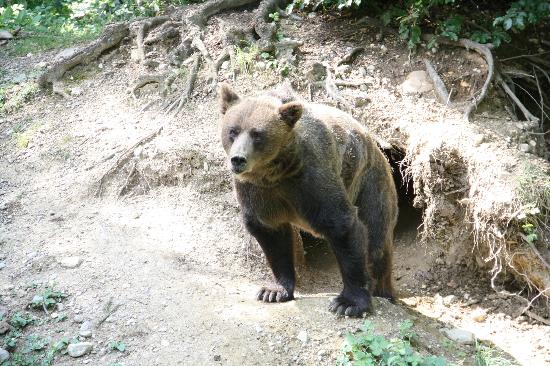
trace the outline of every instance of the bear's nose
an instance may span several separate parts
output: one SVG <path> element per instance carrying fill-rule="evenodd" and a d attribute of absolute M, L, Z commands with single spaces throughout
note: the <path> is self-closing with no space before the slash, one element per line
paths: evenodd
<path fill-rule="evenodd" d="M 239 173 L 243 171 L 246 165 L 247 161 L 245 157 L 239 156 L 234 156 L 230 159 L 231 161 L 232 167 L 234 172 Z"/>

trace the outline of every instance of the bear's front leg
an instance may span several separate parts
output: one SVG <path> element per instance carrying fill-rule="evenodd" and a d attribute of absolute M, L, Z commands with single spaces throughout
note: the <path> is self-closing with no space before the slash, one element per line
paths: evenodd
<path fill-rule="evenodd" d="M 245 215 L 244 219 L 245 225 L 250 234 L 254 236 L 263 250 L 274 276 L 275 282 L 274 284 L 262 287 L 257 294 L 257 299 L 266 302 L 284 302 L 294 299 L 295 277 L 293 258 L 293 244 L 292 227 L 288 224 L 282 225 L 274 229 L 264 226 L 253 217 Z"/>
<path fill-rule="evenodd" d="M 366 283 L 368 275 L 365 269 L 365 252 L 367 237 L 366 229 L 356 216 L 352 211 L 333 211 L 323 213 L 320 217 L 323 233 L 330 243 L 338 262 L 344 286 L 343 291 L 330 303 L 329 310 L 339 315 L 343 315 L 355 317 L 360 317 L 366 312 L 371 311 L 371 297 L 366 287 Z"/>

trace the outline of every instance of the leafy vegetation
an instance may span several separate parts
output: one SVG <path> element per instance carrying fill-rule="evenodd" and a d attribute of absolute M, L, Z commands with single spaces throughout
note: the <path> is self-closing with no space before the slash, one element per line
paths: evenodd
<path fill-rule="evenodd" d="M 30 304 L 32 308 L 38 309 L 42 309 L 46 310 L 46 309 L 54 307 L 58 303 L 68 296 L 63 293 L 50 288 L 46 288 L 44 292 L 38 295 L 34 296 Z"/>
<path fill-rule="evenodd" d="M 60 0 L 47 2 L 35 0 L 20 1 L 0 0 L 0 29 L 6 29 L 13 32 L 18 31 L 26 35 L 9 43 L 9 50 L 16 55 L 24 55 L 57 47 L 67 46 L 76 42 L 94 39 L 100 34 L 106 24 L 110 22 L 126 20 L 141 16 L 154 16 L 170 2 L 163 0 L 130 0 L 126 1 L 114 0 Z M 169 3 L 184 4 L 186 0 L 174 0 Z"/>
<path fill-rule="evenodd" d="M 125 352 L 126 348 L 126 344 L 122 341 L 111 341 L 108 346 L 111 351 Z"/>
<path fill-rule="evenodd" d="M 542 24 L 550 19 L 550 3 L 546 0 L 525 0 L 493 2 L 468 2 L 457 0 L 414 0 L 392 1 L 368 0 L 322 0 L 323 7 L 334 8 L 367 14 L 379 18 L 387 25 L 392 25 L 398 27 L 401 38 L 407 41 L 409 48 L 413 48 L 422 43 L 422 33 L 427 32 L 436 35 L 428 45 L 429 49 L 436 45 L 438 36 L 457 41 L 460 38 L 468 38 L 481 43 L 491 43 L 497 47 L 503 43 L 511 41 L 511 34 L 518 33 L 533 25 Z M 296 7 L 302 9 L 317 4 L 317 1 L 307 0 L 294 0 L 292 8 Z"/>
<path fill-rule="evenodd" d="M 409 319 L 400 324 L 400 336 L 389 340 L 381 335 L 376 335 L 374 331 L 374 327 L 370 321 L 366 321 L 358 334 L 347 334 L 342 350 L 342 354 L 338 359 L 338 364 L 344 366 L 350 365 L 373 366 L 388 366 L 392 365 L 409 366 L 443 366 L 448 364 L 447 360 L 441 357 L 421 355 L 413 349 L 411 342 L 416 336 L 415 332 L 412 330 L 413 324 Z"/>
<path fill-rule="evenodd" d="M 515 365 L 505 358 L 498 354 L 498 352 L 491 347 L 485 345 L 481 343 L 476 343 L 475 356 L 475 366 L 510 366 Z"/>

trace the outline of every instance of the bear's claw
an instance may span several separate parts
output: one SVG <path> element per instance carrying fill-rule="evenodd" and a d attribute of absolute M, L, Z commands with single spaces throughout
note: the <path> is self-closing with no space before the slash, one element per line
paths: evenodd
<path fill-rule="evenodd" d="M 265 302 L 284 302 L 289 301 L 294 299 L 293 294 L 289 294 L 289 292 L 282 286 L 278 285 L 269 286 L 263 287 L 259 290 L 256 296 L 257 300 Z"/>
<path fill-rule="evenodd" d="M 329 311 L 341 316 L 362 317 L 364 313 L 372 311 L 371 310 L 370 298 L 365 299 L 359 298 L 351 300 L 347 298 L 342 295 L 337 296 L 339 297 L 334 298 L 331 302 L 329 306 Z"/>

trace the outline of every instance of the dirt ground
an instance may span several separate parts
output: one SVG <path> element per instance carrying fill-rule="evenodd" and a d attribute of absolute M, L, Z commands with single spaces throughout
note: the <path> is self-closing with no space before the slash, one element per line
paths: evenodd
<path fill-rule="evenodd" d="M 179 116 L 165 115 L 155 103 L 144 111 L 146 95 L 136 101 L 128 91 L 138 72 L 137 66 L 128 60 L 129 46 L 105 56 L 96 64 L 76 69 L 67 79 L 67 87 L 79 90 L 69 100 L 43 93 L 13 113 L 0 117 L 0 306 L 9 314 L 28 311 L 42 321 L 26 328 L 25 334 L 38 334 L 53 341 L 63 337 L 78 338 L 82 320 L 93 321 L 92 338 L 79 338 L 93 343 L 93 353 L 79 358 L 57 356 L 54 365 L 280 365 L 334 365 L 346 333 L 356 331 L 364 320 L 339 318 L 328 312 L 329 299 L 341 289 L 337 267 L 328 247 L 323 242 L 307 247 L 308 273 L 299 287 L 296 300 L 285 304 L 264 304 L 253 300 L 256 289 L 270 278 L 259 247 L 243 229 L 217 132 L 217 106 L 214 95 L 205 93 L 201 88 Z M 422 214 L 403 204 L 395 246 L 395 279 L 400 298 L 396 305 L 376 299 L 376 312 L 369 317 L 378 332 L 392 338 L 403 320 L 411 319 L 419 336 L 421 352 L 442 355 L 458 364 L 475 365 L 476 345 L 460 345 L 446 338 L 440 331 L 444 327 L 468 330 L 515 365 L 550 365 L 550 328 L 520 315 L 525 303 L 499 295 L 490 289 L 488 277 L 466 260 L 451 262 L 440 247 L 422 244 L 417 236 Z M 409 62 L 406 47 L 390 40 L 378 42 L 374 31 L 364 28 L 358 35 L 370 47 L 358 65 L 374 66 L 368 91 L 361 91 L 371 100 L 362 121 L 376 132 L 407 118 L 431 123 L 449 112 L 435 103 L 433 94 L 409 100 L 396 91 L 408 72 L 421 68 L 420 56 Z M 146 179 L 118 198 L 118 186 L 128 177 L 127 169 L 109 183 L 102 197 L 96 198 L 97 180 L 127 147 L 164 124 L 165 128 L 154 142 L 134 150 L 135 165 Z M 327 39 L 309 38 L 302 50 L 306 59 L 314 52 L 329 58 L 344 54 L 356 40 L 346 40 L 335 45 L 330 32 L 317 32 Z M 232 83 L 244 94 L 276 83 L 278 79 L 271 70 L 239 75 Z M 56 52 L 19 58 L 1 58 L 0 66 L 9 76 L 27 72 L 43 61 L 48 62 Z M 27 309 L 34 295 L 42 293 L 47 286 L 68 294 L 62 305 L 47 314 L 41 309 Z M 322 22 L 314 17 L 287 23 L 287 34 L 297 29 L 318 30 Z M 111 351 L 109 342 L 125 342 L 125 352 Z M 64 261 L 75 256 L 83 261 L 69 269 Z M 25 148 L 16 143 L 23 133 L 29 142 Z M 345 28 L 346 23 L 330 25 Z M 325 101 L 318 91 L 318 101 Z M 222 71 L 220 79 L 229 77 Z"/>

